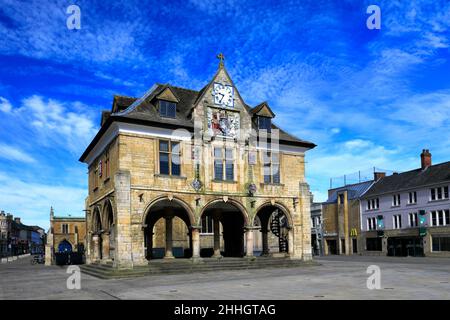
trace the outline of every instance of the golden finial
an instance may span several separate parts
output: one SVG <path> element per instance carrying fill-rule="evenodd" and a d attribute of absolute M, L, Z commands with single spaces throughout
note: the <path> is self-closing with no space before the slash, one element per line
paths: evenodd
<path fill-rule="evenodd" d="M 224 62 L 225 58 L 223 54 L 221 53 L 220 52 L 217 56 L 217 57 L 220 61 L 219 63 L 219 67 L 223 67 L 224 66 Z"/>

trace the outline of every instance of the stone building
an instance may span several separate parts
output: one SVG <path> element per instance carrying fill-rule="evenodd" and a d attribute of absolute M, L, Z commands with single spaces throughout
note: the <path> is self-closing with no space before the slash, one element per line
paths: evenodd
<path fill-rule="evenodd" d="M 311 239 L 312 251 L 313 255 L 319 255 L 317 256 L 323 255 L 323 234 L 322 225 L 323 227 L 322 220 L 323 222 L 322 215 L 322 203 L 316 202 L 311 202 L 310 209 L 311 207 Z"/>
<path fill-rule="evenodd" d="M 360 197 L 373 185 L 373 180 L 362 182 L 328 190 L 328 200 L 322 204 L 323 225 L 324 251 L 324 255 L 337 254 L 341 254 L 348 255 L 361 253 L 361 243 L 360 238 L 361 234 L 360 205 Z"/>
<path fill-rule="evenodd" d="M 0 213 L 0 257 L 8 256 L 12 256 L 31 253 L 34 254 L 43 252 L 45 233 L 41 227 L 37 226 L 29 226 L 22 223 L 20 217 L 15 217 L 11 214 L 6 214 L 3 210 Z"/>
<path fill-rule="evenodd" d="M 86 245 L 86 221 L 85 217 L 59 216 L 54 216 L 54 211 L 51 207 L 50 214 L 50 228 L 48 232 L 45 253 L 46 264 L 49 265 L 53 263 L 55 259 L 54 253 L 73 252 L 84 253 Z"/>
<path fill-rule="evenodd" d="M 89 189 L 86 201 L 87 241 L 87 263 L 112 261 L 118 269 L 147 264 L 150 259 L 181 257 L 197 259 L 203 257 L 252 257 L 256 254 L 287 256 L 293 259 L 311 260 L 310 193 L 305 178 L 305 152 L 315 147 L 313 143 L 296 138 L 271 122 L 275 115 L 266 101 L 252 107 L 245 103 L 225 68 L 221 59 L 218 70 L 209 83 L 199 91 L 157 83 L 140 98 L 114 96 L 111 110 L 102 112 L 101 128 L 79 160 L 87 164 L 89 175 Z"/>
<path fill-rule="evenodd" d="M 450 162 L 432 165 L 432 157 L 429 150 L 423 150 L 420 156 L 421 167 L 413 170 L 388 176 L 382 175 L 376 182 L 363 196 L 361 201 L 363 253 L 369 255 L 412 256 L 450 256 L 450 199 L 449 195 L 450 183 Z"/>
<path fill-rule="evenodd" d="M 4 211 L 0 211 L 0 257 L 4 257 L 11 254 L 10 252 L 11 246 L 10 248 L 11 241 L 12 225 L 13 217 L 11 214 L 7 214 L 6 215 Z"/>

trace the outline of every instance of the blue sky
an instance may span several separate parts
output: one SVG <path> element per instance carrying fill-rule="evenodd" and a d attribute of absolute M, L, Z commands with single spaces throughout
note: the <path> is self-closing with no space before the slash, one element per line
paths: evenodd
<path fill-rule="evenodd" d="M 223 52 L 226 57 L 226 67 L 246 102 L 252 106 L 267 100 L 276 114 L 275 123 L 303 139 L 315 142 L 319 146 L 307 154 L 307 176 L 316 200 L 325 200 L 330 178 L 373 167 L 404 171 L 420 166 L 419 155 L 423 147 L 431 150 L 434 163 L 450 161 L 450 122 L 450 3 L 446 1 L 265 1 L 201 0 L 164 2 L 130 1 L 0 1 L 0 209 L 22 217 L 24 223 L 48 226 L 49 207 L 53 205 L 57 215 L 83 215 L 84 200 L 87 194 L 87 168 L 77 160 L 99 127 L 101 109 L 110 109 L 113 94 L 140 96 L 157 81 L 199 90 L 210 80 L 217 68 L 216 53 Z M 66 26 L 66 7 L 76 3 L 81 9 L 81 30 L 69 30 Z M 371 3 L 381 7 L 381 30 L 370 30 L 366 28 L 367 8 Z"/>

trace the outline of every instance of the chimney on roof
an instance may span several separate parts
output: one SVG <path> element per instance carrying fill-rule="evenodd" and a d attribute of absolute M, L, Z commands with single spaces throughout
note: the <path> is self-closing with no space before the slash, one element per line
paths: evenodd
<path fill-rule="evenodd" d="M 14 220 L 17 224 L 21 224 L 21 218 L 19 217 L 15 217 Z"/>
<path fill-rule="evenodd" d="M 0 214 L 1 216 L 5 216 L 5 212 L 2 210 Z"/>
<path fill-rule="evenodd" d="M 386 176 L 386 173 L 384 172 L 374 172 L 374 180 L 377 181 Z"/>
<path fill-rule="evenodd" d="M 432 156 L 428 149 L 423 149 L 422 153 L 421 154 L 421 169 L 424 170 L 428 167 L 432 165 Z"/>

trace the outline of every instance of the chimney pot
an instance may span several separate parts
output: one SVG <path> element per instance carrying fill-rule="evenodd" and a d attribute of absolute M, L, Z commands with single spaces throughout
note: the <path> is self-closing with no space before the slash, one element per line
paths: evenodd
<path fill-rule="evenodd" d="M 374 180 L 377 181 L 386 176 L 386 173 L 384 172 L 374 172 Z"/>
<path fill-rule="evenodd" d="M 432 156 L 428 149 L 423 149 L 423 150 L 420 156 L 421 156 L 421 169 L 423 170 L 432 165 Z"/>

